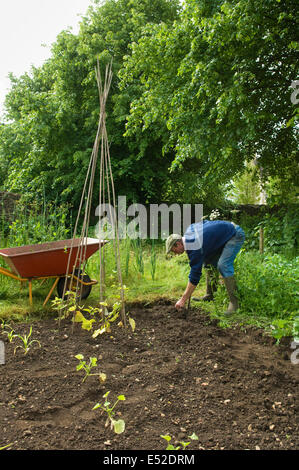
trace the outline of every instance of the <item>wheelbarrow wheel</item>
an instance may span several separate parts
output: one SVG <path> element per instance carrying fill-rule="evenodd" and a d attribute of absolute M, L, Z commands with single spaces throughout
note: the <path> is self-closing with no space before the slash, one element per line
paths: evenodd
<path fill-rule="evenodd" d="M 57 285 L 57 292 L 59 297 L 62 298 L 66 299 L 67 295 L 66 294 L 63 298 L 64 287 L 65 289 L 65 293 L 69 291 L 70 289 L 71 278 L 67 278 L 67 282 L 65 277 L 61 277 L 58 282 Z M 78 287 L 78 299 L 81 300 L 86 299 L 89 295 L 91 291 L 92 287 L 92 285 L 85 285 L 79 282 Z M 91 282 L 90 277 L 86 274 L 83 275 L 83 278 L 81 278 L 82 274 L 81 271 L 75 270 L 74 275 L 84 282 L 88 283 Z M 76 291 L 77 285 L 77 281 L 75 278 L 73 281 L 72 291 Z M 65 280 L 66 282 L 66 288 L 65 285 Z"/>

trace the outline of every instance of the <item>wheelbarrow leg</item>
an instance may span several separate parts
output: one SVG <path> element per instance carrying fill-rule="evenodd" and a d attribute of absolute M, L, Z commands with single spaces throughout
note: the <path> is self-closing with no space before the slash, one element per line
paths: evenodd
<path fill-rule="evenodd" d="M 32 280 L 30 279 L 28 280 L 29 286 L 29 301 L 31 307 L 33 305 L 32 296 Z"/>
<path fill-rule="evenodd" d="M 57 277 L 54 282 L 54 283 L 47 296 L 43 304 L 43 306 L 45 306 L 52 294 L 58 282 L 60 277 Z"/>

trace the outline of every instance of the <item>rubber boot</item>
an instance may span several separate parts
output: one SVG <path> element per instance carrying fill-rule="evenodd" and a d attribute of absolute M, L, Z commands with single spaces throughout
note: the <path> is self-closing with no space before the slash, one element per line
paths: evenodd
<path fill-rule="evenodd" d="M 202 297 L 198 298 L 193 296 L 192 300 L 197 301 L 210 301 L 214 300 L 214 295 L 217 290 L 218 282 L 218 277 L 219 275 L 217 271 L 212 269 L 206 269 L 206 294 Z"/>
<path fill-rule="evenodd" d="M 235 312 L 236 312 L 239 306 L 237 297 L 236 296 L 236 281 L 234 276 L 232 276 L 224 278 L 224 282 L 229 298 L 230 302 L 227 311 L 223 314 L 227 315 L 230 315 Z"/>

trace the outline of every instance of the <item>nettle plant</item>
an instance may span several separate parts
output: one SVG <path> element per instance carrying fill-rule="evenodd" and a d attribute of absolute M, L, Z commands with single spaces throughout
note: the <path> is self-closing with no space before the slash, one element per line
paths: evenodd
<path fill-rule="evenodd" d="M 114 410 L 119 401 L 123 401 L 126 399 L 124 395 L 118 395 L 117 399 L 113 405 L 111 407 L 111 403 L 108 400 L 108 395 L 110 394 L 110 390 L 103 395 L 103 397 L 105 400 L 103 404 L 97 403 L 93 408 L 93 410 L 100 409 L 105 413 L 107 414 L 107 419 L 105 425 L 106 428 L 110 423 L 111 430 L 113 429 L 116 434 L 120 434 L 124 432 L 125 428 L 125 421 L 122 419 L 115 420 L 114 418 L 115 414 Z"/>

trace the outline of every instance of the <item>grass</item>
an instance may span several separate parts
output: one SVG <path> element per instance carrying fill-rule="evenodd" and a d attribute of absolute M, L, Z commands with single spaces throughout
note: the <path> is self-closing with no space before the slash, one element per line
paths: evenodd
<path fill-rule="evenodd" d="M 212 318 L 217 318 L 222 326 L 228 326 L 234 323 L 245 327 L 249 325 L 262 328 L 271 333 L 278 340 L 284 336 L 292 336 L 294 332 L 294 325 L 299 314 L 298 307 L 299 277 L 298 258 L 290 259 L 278 254 L 270 254 L 262 255 L 256 251 L 247 251 L 243 249 L 238 256 L 235 263 L 236 275 L 238 287 L 238 294 L 240 305 L 238 312 L 228 319 L 223 316 L 223 312 L 227 303 L 227 296 L 224 286 L 220 285 L 215 296 L 215 301 L 211 303 L 206 303 L 203 307 Z"/>

